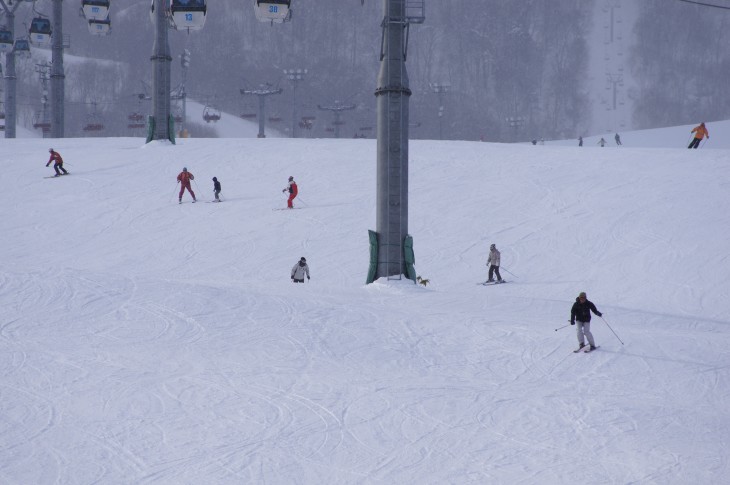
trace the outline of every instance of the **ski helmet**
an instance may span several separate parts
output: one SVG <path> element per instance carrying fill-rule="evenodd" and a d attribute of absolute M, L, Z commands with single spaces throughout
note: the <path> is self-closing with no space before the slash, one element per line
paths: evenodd
<path fill-rule="evenodd" d="M 53 148 L 49 148 L 49 153 L 52 153 L 54 151 Z"/>
<path fill-rule="evenodd" d="M 300 262 L 302 262 L 306 263 L 306 259 L 305 257 L 301 257 Z"/>
<path fill-rule="evenodd" d="M 288 179 L 289 181 L 293 181 L 294 179 L 293 175 L 292 177 L 291 175 Z"/>
<path fill-rule="evenodd" d="M 213 177 L 212 179 L 213 181 L 217 181 L 217 177 Z"/>
<path fill-rule="evenodd" d="M 496 245 L 495 244 L 491 244 L 490 247 L 490 249 L 496 249 Z"/>
<path fill-rule="evenodd" d="M 183 172 L 187 172 L 187 168 L 185 166 L 183 169 Z"/>

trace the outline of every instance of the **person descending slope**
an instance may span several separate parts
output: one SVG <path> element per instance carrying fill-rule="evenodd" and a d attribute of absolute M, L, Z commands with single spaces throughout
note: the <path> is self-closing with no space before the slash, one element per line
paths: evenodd
<path fill-rule="evenodd" d="M 586 298 L 586 292 L 581 292 L 577 298 L 571 309 L 571 316 L 570 321 L 571 325 L 575 325 L 577 320 L 577 335 L 579 346 L 575 352 L 579 352 L 585 345 L 584 337 L 587 339 L 590 346 L 588 352 L 596 349 L 595 341 L 590 330 L 591 311 L 601 318 L 602 313 L 598 311 L 594 304 Z"/>
<path fill-rule="evenodd" d="M 64 170 L 63 163 L 64 163 L 61 155 L 52 148 L 49 149 L 50 156 L 49 160 L 46 165 L 47 168 L 51 162 L 54 162 L 54 169 L 56 173 L 55 177 L 68 174 L 68 171 Z"/>
<path fill-rule="evenodd" d="M 500 274 L 499 269 L 501 257 L 501 253 L 497 249 L 495 244 L 490 244 L 490 251 L 487 263 L 489 267 L 487 283 L 494 282 L 493 275 L 496 273 L 498 283 L 502 283 L 503 281 Z"/>
<path fill-rule="evenodd" d="M 295 264 L 291 271 L 291 279 L 293 283 L 304 283 L 305 274 L 308 281 L 310 279 L 309 268 L 304 257 L 301 257 L 299 262 Z"/>
<path fill-rule="evenodd" d="M 194 193 L 191 188 L 191 180 L 195 180 L 193 174 L 188 171 L 186 167 L 184 167 L 181 173 L 177 177 L 177 181 L 181 184 L 181 188 L 179 194 L 179 203 L 182 203 L 182 197 L 186 188 L 193 198 L 193 203 L 197 202 L 196 201 L 196 197 Z"/>
<path fill-rule="evenodd" d="M 298 195 L 298 188 L 296 183 L 294 180 L 293 176 L 290 176 L 288 180 L 288 186 L 281 191 L 284 192 L 289 192 L 289 197 L 287 201 L 287 208 L 293 208 L 293 202 L 294 198 Z"/>
<path fill-rule="evenodd" d="M 700 143 L 705 137 L 709 140 L 709 133 L 706 127 L 704 122 L 703 122 L 691 130 L 691 133 L 694 133 L 695 135 L 693 139 L 690 143 L 688 147 L 690 149 L 696 149 L 699 147 Z"/>
<path fill-rule="evenodd" d="M 218 177 L 213 177 L 212 179 L 214 183 L 214 194 L 215 198 L 214 202 L 220 202 L 219 195 L 221 191 L 221 185 L 217 178 Z"/>

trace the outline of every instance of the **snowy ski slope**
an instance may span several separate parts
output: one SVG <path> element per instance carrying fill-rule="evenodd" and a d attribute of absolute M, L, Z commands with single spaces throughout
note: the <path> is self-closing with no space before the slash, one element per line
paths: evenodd
<path fill-rule="evenodd" d="M 423 141 L 411 142 L 410 217 L 418 274 L 431 280 L 428 288 L 396 280 L 364 285 L 368 262 L 368 229 L 375 229 L 375 140 L 186 139 L 173 146 L 130 138 L 53 140 L 72 175 L 48 180 L 48 139 L 0 140 L 0 479 L 2 484 L 406 484 L 724 483 L 730 471 L 730 257 L 729 150 L 539 146 Z M 570 308 L 579 291 L 586 291 L 625 345 L 600 318 L 592 320 L 599 351 L 576 355 L 574 327 L 566 327 Z M 500 247 L 506 285 L 483 287 L 489 243 Z M 199 203 L 178 205 L 175 178 L 184 165 L 194 174 Z M 289 174 L 299 182 L 301 210 L 280 211 Z M 288 272 L 302 255 L 311 264 L 311 282 L 292 285 Z M 213 175 L 222 182 L 224 203 L 211 204 Z M 685 146 L 672 135 L 664 146 Z"/>

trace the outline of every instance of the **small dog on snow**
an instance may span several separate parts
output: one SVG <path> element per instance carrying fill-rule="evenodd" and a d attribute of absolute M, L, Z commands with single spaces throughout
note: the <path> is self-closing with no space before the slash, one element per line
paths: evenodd
<path fill-rule="evenodd" d="M 419 276 L 417 276 L 417 282 L 425 287 L 430 283 L 430 280 L 428 279 L 422 278 Z"/>

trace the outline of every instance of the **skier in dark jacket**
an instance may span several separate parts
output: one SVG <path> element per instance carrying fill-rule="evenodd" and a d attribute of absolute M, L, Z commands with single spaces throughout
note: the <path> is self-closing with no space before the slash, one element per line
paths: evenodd
<path fill-rule="evenodd" d="M 221 185 L 217 178 L 218 177 L 213 177 L 214 186 L 214 190 L 215 202 L 220 202 L 219 195 L 221 191 Z"/>
<path fill-rule="evenodd" d="M 591 351 L 596 348 L 595 343 L 590 328 L 591 312 L 601 317 L 602 313 L 598 311 L 594 304 L 586 298 L 586 292 L 581 292 L 577 298 L 571 309 L 571 316 L 570 321 L 571 325 L 575 325 L 577 320 L 577 335 L 579 346 L 578 351 L 585 346 L 584 337 L 587 338 Z"/>

